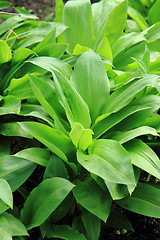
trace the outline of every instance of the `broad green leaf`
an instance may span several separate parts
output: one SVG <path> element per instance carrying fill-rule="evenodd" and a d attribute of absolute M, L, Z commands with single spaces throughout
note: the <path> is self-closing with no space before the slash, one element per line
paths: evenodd
<path fill-rule="evenodd" d="M 88 47 L 80 45 L 81 44 L 76 44 L 76 45 L 73 51 L 73 55 L 80 55 L 89 50 L 90 50 Z"/>
<path fill-rule="evenodd" d="M 86 169 L 90 172 L 95 174 L 107 181 L 115 183 L 127 184 L 131 184 L 135 185 L 135 182 L 133 170 L 132 166 L 131 161 L 127 152 L 119 143 L 114 140 L 100 139 L 101 140 L 97 140 L 89 147 L 88 151 L 89 155 L 85 154 L 82 150 L 78 150 L 77 153 L 77 158 L 79 163 Z"/>
<path fill-rule="evenodd" d="M 109 215 L 111 206 L 111 199 L 109 195 L 101 189 L 95 181 L 91 178 L 84 178 L 86 179 L 82 181 L 76 180 L 75 179 L 74 183 L 76 186 L 73 190 L 73 194 L 77 202 L 81 205 L 91 213 L 99 218 L 105 222 L 106 222 L 107 219 Z"/>
<path fill-rule="evenodd" d="M 135 121 L 135 117 L 133 117 L 137 114 L 140 115 L 138 120 L 140 121 L 141 119 L 141 114 L 142 116 L 142 121 L 140 122 L 141 124 L 144 120 L 144 118 L 147 118 L 149 114 L 150 116 L 151 110 L 147 107 L 145 107 L 141 105 L 139 106 L 127 106 L 118 111 L 118 112 L 110 114 L 105 114 L 101 116 L 97 119 L 97 122 L 93 125 L 92 129 L 94 133 L 94 138 L 98 138 L 99 137 L 106 132 L 111 129 L 113 130 L 111 131 L 116 131 L 121 130 L 117 127 L 120 123 L 121 125 L 122 130 L 126 130 L 124 124 L 122 124 L 124 120 L 125 121 L 126 121 L 130 128 L 134 128 L 134 127 L 133 123 L 137 124 L 138 123 L 133 121 Z M 128 118 L 132 118 L 132 122 L 133 122 L 130 126 L 130 124 L 127 120 Z M 122 127 L 124 126 L 124 128 Z M 137 127 L 136 125 L 135 127 Z"/>
<path fill-rule="evenodd" d="M 138 185 L 132 195 L 133 196 L 128 196 L 125 198 L 115 202 L 117 203 L 124 208 L 130 211 L 136 212 L 136 213 L 151 217 L 160 218 L 160 194 L 159 189 L 148 184 L 142 183 L 138 183 Z"/>
<path fill-rule="evenodd" d="M 6 219 L 2 216 L 0 216 L 0 239 L 3 240 L 12 240 L 12 231 L 10 226 Z"/>
<path fill-rule="evenodd" d="M 65 4 L 63 12 L 63 23 L 67 26 L 69 27 L 63 34 L 65 42 L 69 44 L 68 51 L 69 53 L 73 53 L 74 47 L 78 44 L 91 48 L 93 47 L 94 36 L 93 27 L 93 22 L 91 9 L 91 5 L 90 1 L 84 1 L 80 0 L 82 1 L 69 1 Z"/>
<path fill-rule="evenodd" d="M 11 62 L 12 66 L 25 60 L 30 56 L 34 54 L 34 53 L 31 49 L 25 48 L 20 48 L 16 50 L 15 50 L 13 54 L 12 60 Z"/>
<path fill-rule="evenodd" d="M 30 80 L 32 89 L 37 99 L 47 112 L 57 123 L 59 127 L 59 129 L 66 133 L 65 127 L 66 128 L 68 127 L 65 121 L 64 120 L 64 111 L 61 105 L 58 101 L 53 83 L 54 82 L 45 81 L 42 79 L 30 75 Z M 45 88 L 45 92 L 44 90 Z"/>
<path fill-rule="evenodd" d="M 21 105 L 20 100 L 17 98 L 13 96 L 7 96 L 5 97 L 4 97 L 2 101 L 3 101 L 3 103 L 0 108 L 0 115 L 8 114 L 13 113 L 15 114 L 16 112 L 16 114 L 19 113 Z"/>
<path fill-rule="evenodd" d="M 84 209 L 83 209 L 81 217 L 82 219 L 82 221 L 87 233 L 87 239 L 90 240 L 98 240 L 100 235 L 101 225 L 100 219 L 95 216 L 89 212 Z"/>
<path fill-rule="evenodd" d="M 140 140 L 139 139 L 135 139 L 125 144 L 124 146 L 128 152 L 131 159 L 132 163 L 133 164 L 138 167 L 149 173 L 154 176 L 158 178 L 160 178 L 160 161 L 158 157 L 151 148 L 144 143 Z"/>
<path fill-rule="evenodd" d="M 14 191 L 18 188 L 25 182 L 35 169 L 36 165 L 30 161 L 26 160 L 27 159 L 19 158 L 14 156 L 6 155 L 7 156 L 0 157 L 0 177 L 6 180 L 9 184 L 12 190 L 13 191 Z"/>
<path fill-rule="evenodd" d="M 55 89 L 57 94 L 57 97 L 59 101 L 63 107 L 66 113 L 67 118 L 70 123 L 71 127 L 75 124 L 74 123 L 78 122 L 82 124 L 84 128 L 89 128 L 91 123 L 90 115 L 88 106 L 84 100 L 82 98 L 70 81 L 61 74 L 56 73 L 56 75 L 53 73 L 52 72 L 53 76 L 55 85 Z"/>
<path fill-rule="evenodd" d="M 141 126 L 143 127 L 136 128 L 132 130 L 122 132 L 120 131 L 114 132 L 109 135 L 109 138 L 111 138 L 117 141 L 121 144 L 123 144 L 139 136 L 146 135 L 150 135 L 148 134 L 155 136 L 159 136 L 156 130 L 153 128 L 146 126 Z"/>
<path fill-rule="evenodd" d="M 128 195 L 129 195 L 129 194 L 128 190 L 127 185 L 122 184 L 118 184 L 110 182 L 105 181 L 105 183 L 111 195 L 113 200 L 115 200 L 122 199 Z"/>
<path fill-rule="evenodd" d="M 121 36 L 125 27 L 127 18 L 127 0 L 123 1 L 113 9 L 110 13 L 108 17 L 107 22 L 105 29 L 105 33 L 109 41 L 111 46 L 115 43 L 117 39 Z"/>
<path fill-rule="evenodd" d="M 0 64 L 2 64 L 8 62 L 12 59 L 12 55 L 11 50 L 6 42 L 7 41 L 0 40 Z"/>
<path fill-rule="evenodd" d="M 6 92 L 10 95 L 17 97 L 17 98 L 22 100 L 25 99 L 32 97 L 34 97 L 33 91 L 32 90 L 30 86 L 29 78 L 28 74 L 23 77 L 18 79 L 13 78 L 10 83 L 7 89 L 6 88 Z M 37 74 L 32 74 L 35 76 L 37 76 Z"/>
<path fill-rule="evenodd" d="M 9 8 L 12 4 L 10 2 L 4 1 L 0 1 L 0 9 L 2 9 Z"/>
<path fill-rule="evenodd" d="M 26 159 L 31 161 L 42 166 L 46 167 L 49 160 L 51 154 L 49 150 L 48 149 L 40 148 L 35 148 L 31 147 L 33 148 L 28 148 L 21 151 L 20 151 L 13 156 L 16 156 L 17 157 Z"/>
<path fill-rule="evenodd" d="M 154 86 L 155 82 L 158 80 L 158 76 L 154 75 L 147 75 L 142 78 L 138 80 L 134 80 L 130 82 L 122 87 L 113 92 L 110 96 L 107 103 L 108 103 L 104 111 L 105 112 L 115 112 L 119 110 L 128 104 L 136 95 L 139 92 L 147 86 Z"/>
<path fill-rule="evenodd" d="M 90 129 L 84 129 L 83 126 L 79 123 L 75 123 L 73 126 L 73 127 L 69 135 L 73 143 L 76 147 L 77 148 L 84 150 L 86 150 L 91 143 L 92 143 L 92 139 L 93 131 Z"/>
<path fill-rule="evenodd" d="M 12 231 L 12 236 L 23 236 L 28 235 L 28 234 L 25 227 L 21 222 L 20 220 L 19 220 L 11 214 L 7 213 L 3 213 L 2 216 L 6 219 L 10 226 Z"/>
<path fill-rule="evenodd" d="M 160 4 L 160 0 L 156 0 L 155 2 L 149 11 L 148 16 L 148 18 L 150 25 L 156 24 L 155 23 L 160 21 L 160 10 L 159 8 Z"/>
<path fill-rule="evenodd" d="M 64 163 L 63 162 L 60 158 L 55 155 L 52 155 L 50 158 L 46 167 L 46 169 L 44 173 L 44 179 L 55 177 L 59 177 L 67 179 L 69 179 L 68 173 Z"/>
<path fill-rule="evenodd" d="M 49 44 L 41 48 L 38 53 L 39 56 L 47 56 L 51 57 L 60 58 L 64 53 L 67 48 L 67 44 L 59 43 L 51 43 L 53 44 Z"/>
<path fill-rule="evenodd" d="M 4 134 L 2 135 L 10 137 L 13 136 L 17 136 L 27 138 L 31 138 L 32 140 L 32 136 L 22 128 L 21 127 L 17 122 L 11 122 L 7 123 L 1 123 L 0 128 L 0 134 Z M 9 155 L 8 153 L 7 155 Z"/>
<path fill-rule="evenodd" d="M 62 178 L 55 177 L 50 179 L 45 180 L 36 188 L 31 192 L 25 203 L 21 213 L 22 219 L 27 229 L 30 229 L 37 226 L 41 225 L 49 216 L 60 204 L 66 197 L 72 189 L 75 186 L 67 180 Z"/>
<path fill-rule="evenodd" d="M 133 8 L 129 6 L 128 5 L 128 10 L 127 12 L 130 17 L 136 22 L 141 29 L 142 31 L 146 29 L 147 29 L 148 25 L 144 18 L 140 13 L 140 12 L 137 11 Z"/>
<path fill-rule="evenodd" d="M 69 166 L 74 168 L 76 166 L 72 163 L 68 162 L 67 157 L 69 158 L 69 157 L 74 151 L 74 146 L 71 141 L 69 137 L 67 136 L 62 132 L 58 130 L 52 128 L 46 125 L 40 123 L 34 122 L 22 122 L 24 123 L 19 123 L 21 127 L 25 129 L 27 131 L 34 137 L 45 145 L 54 153 L 65 161 Z"/>
<path fill-rule="evenodd" d="M 46 37 L 45 35 L 44 39 L 32 50 L 38 54 L 41 49 L 47 45 L 50 44 L 54 43 L 55 41 L 56 27 L 50 32 L 49 33 Z"/>
<path fill-rule="evenodd" d="M 103 57 L 109 60 L 110 60 L 111 64 L 113 61 L 112 51 L 107 37 L 105 35 L 102 40 L 98 46 L 96 50 L 96 52 L 102 56 Z"/>
<path fill-rule="evenodd" d="M 48 239 L 49 238 L 53 238 L 51 237 L 57 238 L 57 237 L 64 240 L 86 240 L 86 239 L 83 234 L 79 233 L 78 231 L 74 230 L 70 227 L 67 225 L 55 225 L 52 227 L 52 231 L 47 234 Z"/>
<path fill-rule="evenodd" d="M 89 107 L 92 120 L 94 122 L 96 118 L 97 118 L 101 109 L 105 103 L 107 101 L 110 90 L 110 86 L 105 67 L 100 57 L 95 53 L 91 50 L 89 50 L 80 56 L 75 65 L 74 71 L 72 75 L 72 81 L 76 89 L 83 99 L 88 105 Z M 96 104 L 92 103 L 96 102 Z"/>
<path fill-rule="evenodd" d="M 9 207 L 13 209 L 13 200 L 12 191 L 8 183 L 5 179 L 1 178 L 0 179 L 0 199 L 4 201 Z"/>
<path fill-rule="evenodd" d="M 120 53 L 125 51 L 131 47 L 132 46 L 136 44 L 146 40 L 146 38 L 145 38 L 143 33 L 137 33 L 131 32 L 133 33 L 126 34 L 119 38 L 116 42 L 112 47 L 113 58 L 114 58 L 120 54 Z"/>
<path fill-rule="evenodd" d="M 25 62 L 29 62 L 46 70 L 51 72 L 52 71 L 56 71 L 61 73 L 69 79 L 71 75 L 71 67 L 67 64 L 56 58 L 46 57 L 38 57 L 27 61 Z"/>

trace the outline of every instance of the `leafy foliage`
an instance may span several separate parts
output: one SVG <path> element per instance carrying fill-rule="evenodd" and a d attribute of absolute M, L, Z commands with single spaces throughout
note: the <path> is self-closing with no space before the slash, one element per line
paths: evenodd
<path fill-rule="evenodd" d="M 99 240 L 102 221 L 107 226 L 118 227 L 129 230 L 133 230 L 129 220 L 114 208 L 118 205 L 129 210 L 143 215 L 160 218 L 160 194 L 159 190 L 160 168 L 159 152 L 155 146 L 159 145 L 160 122 L 159 112 L 160 104 L 160 86 L 159 82 L 160 68 L 160 50 L 159 46 L 160 38 L 159 0 L 154 1 L 114 0 L 102 0 L 97 3 L 91 4 L 89 0 L 83 0 L 69 1 L 63 6 L 62 0 L 56 0 L 56 21 L 40 21 L 36 16 L 21 8 L 16 9 L 20 16 L 0 15 L 6 19 L 0 26 L 0 129 L 0 235 L 1 239 L 14 239 L 12 237 L 27 236 L 33 228 L 39 227 L 43 238 L 57 238 L 69 240 Z M 27 185 L 31 178 L 35 174 L 34 170 L 40 170 L 40 176 L 31 188 Z M 13 200 L 16 193 L 22 194 L 23 206 L 16 206 Z M 156 178 L 154 184 L 141 177 L 144 172 Z M 2 1 L 0 5 L 0 9 L 8 7 L 9 3 Z"/>

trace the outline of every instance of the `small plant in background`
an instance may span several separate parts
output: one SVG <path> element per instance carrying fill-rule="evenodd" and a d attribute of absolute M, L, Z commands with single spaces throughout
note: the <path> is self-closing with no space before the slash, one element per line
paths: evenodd
<path fill-rule="evenodd" d="M 15 9 L 21 16 L 8 16 L 6 21 L 0 24 L 0 56 L 1 66 L 0 73 L 1 105 L 0 109 L 1 121 L 0 192 L 0 229 L 1 239 L 11 239 L 16 236 L 18 240 L 39 226 L 41 238 L 57 238 L 69 240 L 99 240 L 102 225 L 118 227 L 128 230 L 133 230 L 129 220 L 117 210 L 118 206 L 143 215 L 160 218 L 160 206 L 159 193 L 160 163 L 157 152 L 157 145 L 159 146 L 159 129 L 160 118 L 158 112 L 160 107 L 159 66 L 159 15 L 153 13 L 159 1 L 148 1 L 147 5 L 142 1 L 102 1 L 92 4 L 87 0 L 68 1 L 65 5 L 59 0 L 56 4 L 56 18 L 54 22 L 39 21 L 35 16 L 20 8 Z M 29 188 L 27 184 L 31 175 L 36 168 L 40 169 L 40 178 L 36 180 L 36 185 Z M 13 196 L 18 192 L 22 195 L 23 200 L 20 206 L 13 205 Z M 154 184 L 141 177 L 144 172 L 155 178 Z M 120 219 L 121 225 L 116 224 L 116 219 Z M 12 143 L 15 138 L 17 142 L 16 146 Z"/>

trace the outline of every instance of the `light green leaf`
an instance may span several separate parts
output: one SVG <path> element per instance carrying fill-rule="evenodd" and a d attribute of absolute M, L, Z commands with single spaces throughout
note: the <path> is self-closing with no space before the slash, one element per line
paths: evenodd
<path fill-rule="evenodd" d="M 76 45 L 73 51 L 73 55 L 80 55 L 89 50 L 90 50 L 88 47 L 80 45 L 81 44 L 76 44 Z"/>
<path fill-rule="evenodd" d="M 128 5 L 128 10 L 127 12 L 130 17 L 136 22 L 141 29 L 142 31 L 148 28 L 148 25 L 144 18 L 140 13 L 140 12 L 137 11 L 133 8 L 129 6 Z"/>
<path fill-rule="evenodd" d="M 117 203 L 124 208 L 130 211 L 136 212 L 136 213 L 151 217 L 160 218 L 160 194 L 159 189 L 148 184 L 142 183 L 138 183 L 138 185 L 132 195 L 133 196 L 128 196 L 125 198 L 115 202 Z"/>
<path fill-rule="evenodd" d="M 0 40 L 0 64 L 2 64 L 8 62 L 12 59 L 12 55 L 11 50 L 6 42 L 7 41 Z"/>
<path fill-rule="evenodd" d="M 12 191 L 8 183 L 5 179 L 1 178 L 0 179 L 0 199 L 4 201 L 9 207 L 13 209 L 13 200 Z"/>
<path fill-rule="evenodd" d="M 56 0 L 55 9 L 55 14 L 56 16 L 54 21 L 58 22 L 62 22 L 63 9 L 64 5 L 63 0 Z"/>
<path fill-rule="evenodd" d="M 47 56 L 51 57 L 60 58 L 64 53 L 67 48 L 67 44 L 59 43 L 51 43 L 53 44 L 49 44 L 41 48 L 38 53 L 39 56 Z"/>
<path fill-rule="evenodd" d="M 9 206 L 6 204 L 0 199 L 0 214 L 4 213 L 5 211 L 9 209 Z"/>
<path fill-rule="evenodd" d="M 12 240 L 12 231 L 10 226 L 6 219 L 2 216 L 0 216 L 0 239 L 3 240 Z"/>
<path fill-rule="evenodd" d="M 102 40 L 98 46 L 96 50 L 96 52 L 102 56 L 103 57 L 109 60 L 110 60 L 111 64 L 113 61 L 112 51 L 107 37 L 105 35 Z"/>
<path fill-rule="evenodd" d="M 11 214 L 5 213 L 3 213 L 2 216 L 6 219 L 10 226 L 12 231 L 12 236 L 21 236 L 30 235 L 27 232 L 26 228 L 25 227 L 20 221 L 21 220 L 19 220 Z"/>
<path fill-rule="evenodd" d="M 74 71 L 72 75 L 72 81 L 76 89 L 83 99 L 88 105 L 90 110 L 92 121 L 94 122 L 95 120 L 98 116 L 101 109 L 106 102 L 107 101 L 110 90 L 110 86 L 105 67 L 99 55 L 94 52 L 91 49 L 80 56 L 75 65 Z M 92 103 L 96 102 L 96 104 Z"/>
<path fill-rule="evenodd" d="M 111 206 L 111 199 L 109 195 L 101 189 L 95 181 L 91 178 L 87 178 L 83 181 L 75 180 L 74 183 L 76 186 L 73 190 L 73 194 L 77 202 L 90 212 L 99 218 L 106 222 L 107 219 L 109 215 Z"/>
<path fill-rule="evenodd" d="M 19 113 L 21 105 L 21 103 L 19 99 L 13 96 L 8 96 L 4 97 L 2 101 L 3 101 L 3 103 L 1 107 L 0 108 L 0 115 L 8 114 L 13 113 L 15 114 L 16 112 L 16 114 Z"/>
<path fill-rule="evenodd" d="M 31 49 L 25 48 L 20 48 L 16 50 L 15 50 L 13 54 L 13 57 L 11 63 L 12 66 L 18 63 L 22 62 L 28 58 L 29 56 L 34 54 L 34 53 Z"/>
<path fill-rule="evenodd" d="M 0 1 L 0 9 L 2 9 L 9 8 L 12 4 L 10 2 L 6 1 Z"/>
<path fill-rule="evenodd" d="M 57 238 L 57 237 L 64 240 L 87 240 L 84 236 L 84 235 L 75 230 L 74 230 L 70 227 L 66 225 L 55 225 L 52 227 L 52 231 L 47 234 L 48 239 L 49 238 L 53 238 L 51 237 Z"/>
<path fill-rule="evenodd" d="M 93 131 L 90 129 L 84 129 L 83 126 L 79 123 L 75 123 L 73 126 L 73 127 L 69 135 L 73 143 L 76 147 L 77 148 L 84 150 L 86 150 L 91 143 L 92 143 L 92 139 Z"/>
<path fill-rule="evenodd" d="M 40 148 L 35 148 L 31 147 L 33 148 L 28 148 L 21 151 L 20 151 L 13 156 L 16 156 L 17 157 L 26 159 L 31 161 L 42 166 L 46 167 L 49 160 L 51 154 L 49 150 L 48 149 Z"/>
<path fill-rule="evenodd" d="M 69 44 L 68 51 L 69 53 L 73 53 L 74 47 L 78 44 L 91 48 L 93 47 L 94 36 L 93 29 L 93 22 L 91 9 L 91 5 L 90 1 L 69 1 L 65 4 L 63 12 L 63 23 L 67 26 L 69 27 L 63 34 L 65 42 Z"/>
<path fill-rule="evenodd" d="M 56 177 L 54 178 L 48 179 L 43 181 L 40 185 L 31 192 L 25 203 L 21 213 L 22 219 L 22 220 L 26 226 L 27 230 L 37 226 L 41 225 L 49 216 L 60 204 L 66 197 L 72 189 L 75 186 L 68 181 L 68 180 L 61 178 Z"/>
<path fill-rule="evenodd" d="M 131 184 L 135 185 L 135 182 L 133 170 L 129 156 L 127 152 L 119 143 L 114 140 L 100 139 L 101 140 L 97 140 L 89 147 L 88 151 L 89 155 L 85 154 L 82 150 L 78 150 L 77 153 L 77 158 L 79 163 L 86 169 L 90 172 L 95 174 L 107 181 L 115 183 L 127 184 Z"/>
<path fill-rule="evenodd" d="M 135 140 L 133 140 L 125 144 L 124 146 L 128 152 L 131 159 L 132 163 L 133 164 L 138 167 L 149 173 L 154 176 L 158 178 L 160 178 L 160 161 L 158 157 L 151 148 L 141 141 L 142 140 L 137 139 Z"/>

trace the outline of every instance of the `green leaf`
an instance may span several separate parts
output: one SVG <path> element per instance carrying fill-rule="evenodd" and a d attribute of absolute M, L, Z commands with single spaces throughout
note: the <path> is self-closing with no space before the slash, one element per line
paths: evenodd
<path fill-rule="evenodd" d="M 25 48 L 20 48 L 16 50 L 15 50 L 13 54 L 13 57 L 11 62 L 12 66 L 18 63 L 20 63 L 27 59 L 28 57 L 34 54 L 34 53 L 31 49 Z"/>
<path fill-rule="evenodd" d="M 12 191 L 8 183 L 5 179 L 1 178 L 0 179 L 0 199 L 4 201 L 9 207 L 13 209 L 13 200 Z"/>
<path fill-rule="evenodd" d="M 49 44 L 41 48 L 38 53 L 39 56 L 47 56 L 51 57 L 60 58 L 64 53 L 67 48 L 67 44 L 59 43 L 51 43 L 53 44 Z"/>
<path fill-rule="evenodd" d="M 128 194 L 129 196 L 129 194 L 128 190 L 127 185 L 122 184 L 118 184 L 110 182 L 105 181 L 105 183 L 111 195 L 113 200 L 116 200 L 121 199 L 127 196 Z"/>
<path fill-rule="evenodd" d="M 0 177 L 6 180 L 9 184 L 12 190 L 13 191 L 14 191 L 22 185 L 28 178 L 34 170 L 36 166 L 36 165 L 30 161 L 26 160 L 27 159 L 19 158 L 14 156 L 10 156 L 6 155 L 7 156 L 0 157 Z"/>
<path fill-rule="evenodd" d="M 46 81 L 42 79 L 30 75 L 30 80 L 32 89 L 35 95 L 35 96 L 40 103 L 51 117 L 55 120 L 59 127 L 57 128 L 65 133 L 66 133 L 66 128 L 68 127 L 64 120 L 64 111 L 61 105 L 58 101 L 53 83 L 53 82 Z M 48 91 L 44 91 L 45 88 Z"/>
<path fill-rule="evenodd" d="M 135 115 L 137 118 L 136 113 L 138 116 L 138 121 L 140 121 L 141 125 L 144 120 L 144 118 L 147 118 L 150 114 L 152 112 L 149 108 L 142 105 L 138 106 L 134 106 L 130 105 L 132 106 L 127 106 L 118 111 L 118 112 L 110 114 L 105 114 L 101 116 L 97 119 L 97 122 L 93 125 L 92 129 L 94 133 L 94 138 L 98 138 L 99 137 L 110 129 L 112 129 L 112 131 L 116 131 L 120 130 L 119 125 L 121 125 L 122 130 L 127 130 L 129 129 L 124 128 L 129 126 L 131 128 L 137 127 L 137 122 L 135 122 Z M 127 118 L 131 118 L 132 122 L 132 124 L 131 125 Z M 127 126 L 124 125 L 124 121 L 126 121 Z M 135 124 L 136 124 L 136 126 L 132 125 Z M 143 119 L 142 120 L 142 121 L 139 120 Z"/>
<path fill-rule="evenodd" d="M 25 62 L 29 62 L 46 70 L 51 72 L 54 71 L 59 72 L 61 73 L 69 79 L 71 75 L 71 73 L 72 71 L 70 66 L 64 62 L 56 58 L 46 57 L 36 57 L 38 58 L 33 58 L 30 60 L 29 60 Z"/>
<path fill-rule="evenodd" d="M 148 28 L 148 25 L 144 18 L 140 13 L 141 12 L 137 11 L 133 8 L 129 6 L 128 5 L 128 10 L 127 12 L 130 17 L 136 22 L 141 29 L 142 31 Z"/>
<path fill-rule="evenodd" d="M 38 54 L 40 50 L 44 47 L 49 44 L 51 44 L 55 42 L 56 28 L 56 27 L 50 32 L 49 33 L 46 37 L 45 35 L 44 39 L 32 50 Z"/>
<path fill-rule="evenodd" d="M 55 9 L 55 13 L 56 17 L 55 17 L 54 21 L 58 22 L 62 22 L 63 9 L 64 5 L 63 0 L 56 0 Z"/>
<path fill-rule="evenodd" d="M 0 214 L 4 213 L 5 211 L 9 209 L 9 206 L 6 204 L 0 199 Z"/>
<path fill-rule="evenodd" d="M 110 134 L 109 133 L 109 138 L 111 138 L 117 141 L 121 144 L 123 144 L 139 136 L 151 134 L 149 135 L 158 136 L 159 136 L 156 130 L 153 128 L 146 126 L 141 126 L 143 127 L 136 128 L 132 130 L 122 132 L 120 131 L 114 132 Z"/>
<path fill-rule="evenodd" d="M 33 148 L 28 148 L 21 151 L 20 151 L 13 156 L 16 156 L 17 157 L 26 159 L 31 161 L 42 166 L 46 167 L 47 165 L 51 154 L 49 150 L 48 149 L 40 148 L 35 148 L 31 147 Z"/>
<path fill-rule="evenodd" d="M 130 82 L 122 87 L 113 92 L 110 96 L 107 103 L 108 103 L 104 111 L 105 113 L 115 112 L 119 110 L 128 104 L 136 95 L 139 92 L 147 86 L 154 86 L 154 83 L 157 81 L 158 77 L 157 75 L 147 75 L 142 78 L 138 80 L 134 80 Z"/>
<path fill-rule="evenodd" d="M 31 229 L 34 227 L 41 225 L 49 216 L 60 204 L 65 198 L 72 189 L 75 186 L 69 182 L 69 181 L 62 178 L 55 177 L 55 178 L 48 179 L 43 181 L 40 185 L 31 192 L 25 203 L 21 213 L 22 219 L 22 220 L 26 226 L 27 229 Z"/>
<path fill-rule="evenodd" d="M 91 50 L 89 50 L 80 56 L 75 65 L 73 74 L 72 75 L 72 81 L 76 89 L 83 99 L 88 105 L 90 110 L 92 121 L 94 122 L 97 117 L 98 117 L 99 113 L 106 101 L 107 101 L 110 90 L 110 86 L 105 67 L 100 57 L 100 56 Z M 94 105 L 93 102 L 97 102 Z"/>
<path fill-rule="evenodd" d="M 47 234 L 48 239 L 49 238 L 53 238 L 51 237 L 57 238 L 57 237 L 64 240 L 86 240 L 86 239 L 83 234 L 79 233 L 78 231 L 74 230 L 70 227 L 67 225 L 55 225 L 52 227 L 52 231 Z"/>
<path fill-rule="evenodd" d="M 75 165 L 72 163 L 68 162 L 67 157 L 69 157 L 74 151 L 74 146 L 71 141 L 69 137 L 67 136 L 62 132 L 58 130 L 52 128 L 46 125 L 40 123 L 34 122 L 22 122 L 24 123 L 19 123 L 21 127 L 27 131 L 34 137 L 45 145 L 54 153 L 66 162 L 70 167 L 75 168 Z"/>
<path fill-rule="evenodd" d="M 148 16 L 148 18 L 150 25 L 156 24 L 155 23 L 160 21 L 160 10 L 159 8 L 160 4 L 160 0 L 156 0 L 155 2 L 149 11 Z"/>
<path fill-rule="evenodd" d="M 133 164 L 138 167 L 149 173 L 154 176 L 158 178 L 160 178 L 160 161 L 158 157 L 151 148 L 141 141 L 142 140 L 137 139 L 135 140 L 133 140 L 125 144 L 124 146 L 128 152 L 130 156 L 132 163 Z"/>
<path fill-rule="evenodd" d="M 99 218 L 106 222 L 107 219 L 109 215 L 111 206 L 111 199 L 107 193 L 102 190 L 94 180 L 90 178 L 87 178 L 83 181 L 75 180 L 74 183 L 76 186 L 73 190 L 73 194 L 77 202 L 90 212 Z"/>
<path fill-rule="evenodd" d="M 2 64 L 8 62 L 12 59 L 12 55 L 11 50 L 6 42 L 7 41 L 0 40 L 0 64 Z"/>
<path fill-rule="evenodd" d="M 69 53 L 73 53 L 74 47 L 78 44 L 91 48 L 93 47 L 94 36 L 93 29 L 93 22 L 91 9 L 91 5 L 90 1 L 69 1 L 65 4 L 63 12 L 63 23 L 67 26 L 69 27 L 63 34 L 65 42 L 69 44 L 68 51 Z"/>
<path fill-rule="evenodd" d="M 2 216 L 0 216 L 0 239 L 3 240 L 12 240 L 12 231 L 10 226 L 6 219 Z"/>
<path fill-rule="evenodd" d="M 84 150 L 86 150 L 91 143 L 92 143 L 92 139 L 93 131 L 90 129 L 84 129 L 83 126 L 79 123 L 75 123 L 73 126 L 73 127 L 69 135 L 73 143 L 76 147 L 77 148 Z"/>
<path fill-rule="evenodd" d="M 55 155 L 52 155 L 50 158 L 46 167 L 46 169 L 44 173 L 44 179 L 56 177 L 60 177 L 62 178 L 69 179 L 68 173 L 64 163 L 63 162 L 60 158 Z"/>
<path fill-rule="evenodd" d="M 159 189 L 148 184 L 142 183 L 138 183 L 138 185 L 132 195 L 133 196 L 128 196 L 125 198 L 115 202 L 117 203 L 124 208 L 130 211 L 136 212 L 136 213 L 151 217 L 160 218 L 160 200 L 159 195 L 160 197 Z"/>
<path fill-rule="evenodd" d="M 100 139 L 101 140 L 97 140 L 89 147 L 88 151 L 89 155 L 86 155 L 82 150 L 78 150 L 77 153 L 77 158 L 79 163 L 86 169 L 90 172 L 95 174 L 107 181 L 115 183 L 127 184 L 131 184 L 135 185 L 135 182 L 133 170 L 129 156 L 127 152 L 119 143 L 114 140 Z"/>
<path fill-rule="evenodd" d="M 0 1 L 0 9 L 2 9 L 9 8 L 12 4 L 10 2 L 4 1 Z"/>
<path fill-rule="evenodd" d="M 22 236 L 29 235 L 26 230 L 25 226 L 15 217 L 12 214 L 4 213 L 1 215 L 6 219 L 10 226 L 12 231 L 12 236 Z"/>
<path fill-rule="evenodd" d="M 80 45 L 81 44 L 76 44 L 75 49 L 74 47 L 73 55 L 80 55 L 89 50 L 90 50 L 88 47 Z"/>
<path fill-rule="evenodd" d="M 52 72 L 53 75 L 55 86 L 56 91 L 57 95 L 59 101 L 63 107 L 66 113 L 66 115 L 71 125 L 71 127 L 77 122 L 81 123 L 82 124 L 84 128 L 89 128 L 91 123 L 91 122 L 88 105 L 86 103 L 79 94 L 74 87 L 70 81 L 61 74 L 56 73 L 56 75 L 53 73 Z"/>
<path fill-rule="evenodd" d="M 82 221 L 87 233 L 87 239 L 90 240 L 98 240 L 100 235 L 101 226 L 101 222 L 100 219 L 95 216 L 89 212 L 84 209 L 83 209 L 81 217 L 82 219 Z"/>
<path fill-rule="evenodd" d="M 107 23 L 105 29 L 105 33 L 110 43 L 110 45 L 113 45 L 116 41 L 122 34 L 126 24 L 127 16 L 127 0 L 123 1 L 111 11 L 107 20 Z"/>
<path fill-rule="evenodd" d="M 103 57 L 109 60 L 110 60 L 111 64 L 113 61 L 112 51 L 107 37 L 105 35 L 102 40 L 98 46 L 96 50 L 96 52 L 102 56 Z"/>
<path fill-rule="evenodd" d="M 0 108 L 0 115 L 8 114 L 13 113 L 15 114 L 16 112 L 16 114 L 20 112 L 20 110 L 21 104 L 19 99 L 13 96 L 7 96 L 3 98 L 3 103 L 1 107 Z"/>

